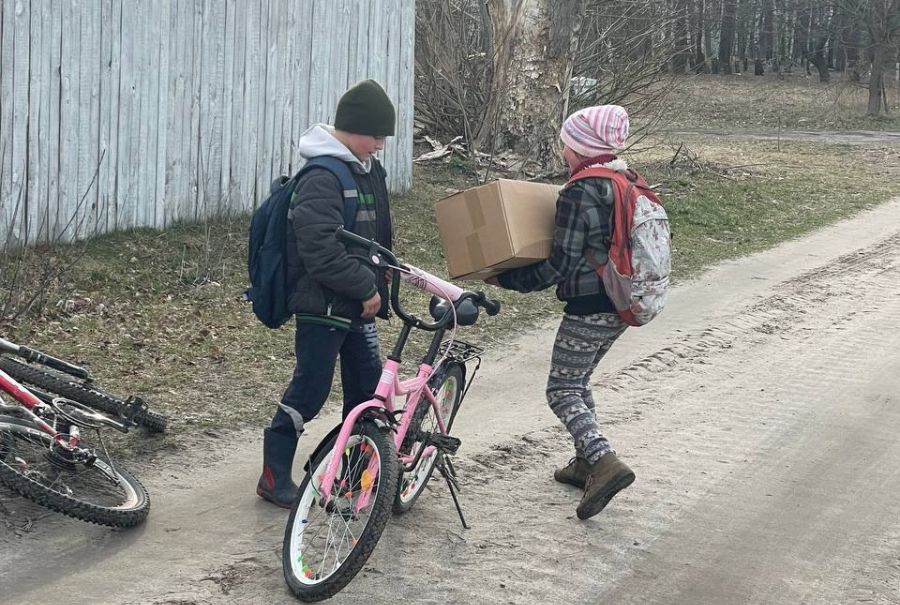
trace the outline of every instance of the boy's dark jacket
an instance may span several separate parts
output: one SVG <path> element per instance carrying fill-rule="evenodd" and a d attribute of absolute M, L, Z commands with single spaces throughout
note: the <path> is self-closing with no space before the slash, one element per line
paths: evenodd
<path fill-rule="evenodd" d="M 287 277 L 289 288 L 288 308 L 302 321 L 348 328 L 361 322 L 362 302 L 379 291 L 383 303 L 378 316 L 386 317 L 388 305 L 387 289 L 383 274 L 376 275 L 370 265 L 349 256 L 346 246 L 335 238 L 334 233 L 343 223 L 343 193 L 337 177 L 327 170 L 314 168 L 301 177 L 292 196 L 288 218 L 287 249 Z M 333 137 L 327 126 L 317 125 L 301 136 L 299 147 L 301 156 L 308 158 L 320 155 L 331 155 L 347 162 L 357 181 L 359 206 L 352 231 L 365 238 L 374 239 L 387 248 L 392 248 L 392 231 L 385 170 L 374 157 L 365 166 Z M 356 254 L 364 251 L 350 250 Z"/>

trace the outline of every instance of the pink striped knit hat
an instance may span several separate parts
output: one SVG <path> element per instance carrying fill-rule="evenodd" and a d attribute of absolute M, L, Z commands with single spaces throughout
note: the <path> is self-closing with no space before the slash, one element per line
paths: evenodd
<path fill-rule="evenodd" d="M 629 120 L 627 112 L 623 107 L 616 105 L 603 105 L 581 109 L 570 116 L 565 120 L 560 133 L 560 138 L 567 146 L 580 155 L 590 158 L 606 153 L 615 152 L 623 148 L 629 133 Z"/>

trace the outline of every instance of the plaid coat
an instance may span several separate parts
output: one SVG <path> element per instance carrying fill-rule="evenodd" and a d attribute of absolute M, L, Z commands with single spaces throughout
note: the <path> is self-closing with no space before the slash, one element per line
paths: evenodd
<path fill-rule="evenodd" d="M 557 203 L 554 238 L 549 258 L 538 263 L 505 272 L 498 277 L 499 284 L 504 288 L 525 292 L 531 292 L 557 285 L 557 297 L 564 301 L 592 295 L 606 296 L 601 280 L 594 268 L 585 258 L 586 251 L 590 250 L 598 262 L 605 263 L 611 239 L 611 221 L 614 204 L 614 192 L 611 180 L 600 178 L 589 178 L 577 181 L 561 190 Z"/>

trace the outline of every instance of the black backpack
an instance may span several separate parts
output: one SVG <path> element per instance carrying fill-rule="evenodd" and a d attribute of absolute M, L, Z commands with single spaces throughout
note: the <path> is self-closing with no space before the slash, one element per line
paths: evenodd
<path fill-rule="evenodd" d="M 338 178 L 342 187 L 344 204 L 343 211 L 344 227 L 350 231 L 354 227 L 358 204 L 357 184 L 348 165 L 343 161 L 332 156 L 319 156 L 310 159 L 292 179 L 282 176 L 273 183 L 269 195 L 252 215 L 249 232 L 248 271 L 251 285 L 245 293 L 245 298 L 252 303 L 253 312 L 263 324 L 270 328 L 277 328 L 284 324 L 291 316 L 287 306 L 289 288 L 286 282 L 286 249 L 289 205 L 293 192 L 301 176 L 314 167 L 325 168 Z"/>

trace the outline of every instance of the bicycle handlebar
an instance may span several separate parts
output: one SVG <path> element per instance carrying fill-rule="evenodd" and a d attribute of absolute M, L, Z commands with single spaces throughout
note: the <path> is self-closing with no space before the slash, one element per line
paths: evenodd
<path fill-rule="evenodd" d="M 335 235 L 338 240 L 343 240 L 344 243 L 367 248 L 371 256 L 369 259 L 370 264 L 378 266 L 382 265 L 380 257 L 385 257 L 389 262 L 385 264 L 396 266 L 401 268 L 405 268 L 391 251 L 377 243 L 376 241 L 368 239 L 346 230 L 342 226 L 336 230 Z"/>
<path fill-rule="evenodd" d="M 416 287 L 432 293 L 442 298 L 449 297 L 443 290 L 448 289 L 459 293 L 450 301 L 457 307 L 468 300 L 484 309 L 490 317 L 500 313 L 501 303 L 486 296 L 484 292 L 462 290 L 457 287 L 414 267 L 402 264 L 393 253 L 376 242 L 340 228 L 335 233 L 338 240 L 367 249 L 367 256 L 361 258 L 373 266 L 386 268 L 395 267 L 399 270 L 393 272 L 390 296 L 391 306 L 400 318 L 418 328 L 428 331 L 434 331 L 447 326 L 454 314 L 450 311 L 434 323 L 426 322 L 405 312 L 399 301 L 399 285 L 401 278 L 411 283 Z M 409 277 L 401 277 L 400 272 L 405 272 Z"/>
<path fill-rule="evenodd" d="M 91 380 L 90 374 L 86 369 L 54 357 L 41 351 L 29 348 L 4 339 L 0 338 L 0 352 L 10 353 L 21 357 L 30 362 L 36 362 L 78 378 L 86 380 Z"/>

